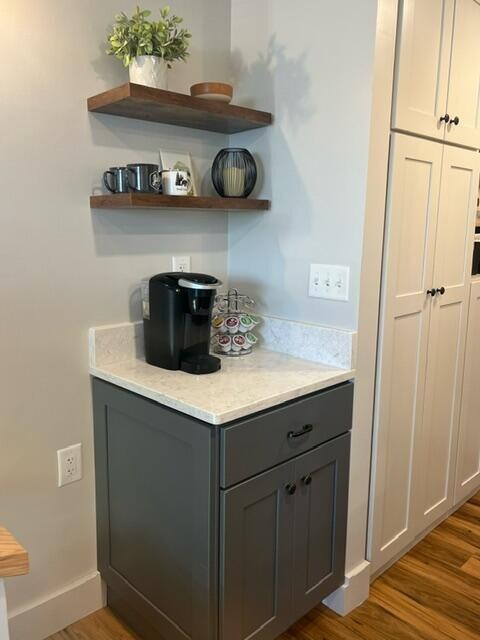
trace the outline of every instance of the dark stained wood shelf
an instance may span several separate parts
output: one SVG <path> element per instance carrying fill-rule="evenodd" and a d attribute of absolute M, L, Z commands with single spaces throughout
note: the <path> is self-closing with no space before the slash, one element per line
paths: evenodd
<path fill-rule="evenodd" d="M 101 113 L 210 131 L 231 134 L 267 126 L 272 124 L 272 114 L 244 107 L 192 97 L 188 95 L 153 88 L 135 84 L 128 83 L 97 95 L 88 99 L 88 111 L 96 113 Z"/>
<path fill-rule="evenodd" d="M 99 195 L 90 197 L 90 208 L 95 209 L 204 209 L 222 211 L 232 210 L 245 211 L 264 211 L 270 209 L 270 201 L 247 198 L 232 198 L 189 196 L 168 196 L 134 192 L 125 194 Z"/>

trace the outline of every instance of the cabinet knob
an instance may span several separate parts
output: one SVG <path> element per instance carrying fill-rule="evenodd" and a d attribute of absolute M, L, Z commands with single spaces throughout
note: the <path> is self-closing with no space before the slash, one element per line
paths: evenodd
<path fill-rule="evenodd" d="M 445 115 L 440 118 L 440 122 L 445 122 L 447 125 L 450 121 L 450 117 L 448 113 L 445 114 Z"/>
<path fill-rule="evenodd" d="M 426 294 L 432 296 L 430 297 L 435 297 L 436 293 L 437 293 L 437 289 L 435 288 L 434 288 L 427 290 Z"/>
<path fill-rule="evenodd" d="M 303 484 L 307 486 L 311 484 L 312 480 L 312 476 L 309 474 L 308 474 L 302 478 L 302 480 Z"/>
<path fill-rule="evenodd" d="M 455 125 L 455 126 L 459 125 L 460 121 L 459 117 L 457 116 L 454 117 L 456 118 L 451 119 L 450 122 L 451 125 Z"/>
<path fill-rule="evenodd" d="M 294 495 L 296 491 L 297 487 L 295 483 L 290 483 L 285 486 L 285 489 L 288 495 Z"/>
<path fill-rule="evenodd" d="M 446 292 L 446 288 L 442 286 L 443 287 L 441 287 L 437 289 L 437 293 L 438 293 L 443 296 Z"/>

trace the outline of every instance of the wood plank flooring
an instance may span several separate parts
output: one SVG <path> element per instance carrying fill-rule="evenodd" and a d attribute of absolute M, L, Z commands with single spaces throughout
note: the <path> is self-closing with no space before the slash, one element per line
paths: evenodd
<path fill-rule="evenodd" d="M 372 584 L 370 599 L 348 616 L 341 618 L 322 605 L 313 610 L 277 640 L 480 640 L 480 493 L 443 523 Z M 108 609 L 104 609 L 52 636 L 49 640 L 138 640 L 137 636 L 127 629 Z"/>

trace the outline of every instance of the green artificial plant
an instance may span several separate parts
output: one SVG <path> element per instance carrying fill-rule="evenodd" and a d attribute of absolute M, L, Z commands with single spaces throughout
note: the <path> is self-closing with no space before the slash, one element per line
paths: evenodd
<path fill-rule="evenodd" d="M 192 37 L 188 30 L 178 26 L 183 22 L 182 18 L 171 14 L 171 9 L 167 6 L 160 10 L 160 21 L 149 21 L 148 19 L 151 14 L 150 10 L 141 10 L 138 6 L 130 19 L 125 13 L 118 14 L 108 36 L 109 47 L 107 53 L 116 57 L 122 61 L 125 67 L 128 67 L 136 56 L 148 55 L 157 56 L 165 60 L 170 68 L 170 62 L 178 60 L 184 61 L 188 56 L 189 39 Z"/>

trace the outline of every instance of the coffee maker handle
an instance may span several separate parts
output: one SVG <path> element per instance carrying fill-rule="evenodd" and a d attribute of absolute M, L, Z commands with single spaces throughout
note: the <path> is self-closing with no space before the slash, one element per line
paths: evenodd
<path fill-rule="evenodd" d="M 111 171 L 105 171 L 103 175 L 103 181 L 105 186 L 108 191 L 112 193 L 116 193 L 116 190 L 111 188 L 111 187 L 108 180 L 108 176 L 111 175 L 115 180 L 115 174 Z"/>
<path fill-rule="evenodd" d="M 198 283 L 190 281 L 182 278 L 178 280 L 178 285 L 181 287 L 199 290 L 215 290 L 219 288 L 223 283 L 218 280 L 214 283 L 210 284 L 204 283 Z"/>

